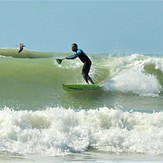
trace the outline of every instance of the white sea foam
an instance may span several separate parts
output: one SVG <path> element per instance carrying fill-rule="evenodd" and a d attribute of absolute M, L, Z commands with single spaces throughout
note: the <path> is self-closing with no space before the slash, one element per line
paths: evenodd
<path fill-rule="evenodd" d="M 154 154 L 163 154 L 163 113 L 153 113 L 127 112 L 120 110 L 111 109 L 104 107 L 96 110 L 87 110 L 89 111 L 82 110 L 77 112 L 71 109 L 56 108 L 52 108 L 42 111 L 14 111 L 6 108 L 0 112 L 0 151 L 5 151 L 22 154 L 39 154 L 56 156 L 57 155 L 64 155 L 73 152 L 81 152 L 89 150 L 90 147 L 100 151 L 120 153 L 119 152 Z"/>
<path fill-rule="evenodd" d="M 113 77 L 104 83 L 103 85 L 106 90 L 117 91 L 126 92 L 130 92 L 141 95 L 142 96 L 158 96 L 162 89 L 162 87 L 159 82 L 157 76 L 145 72 L 144 67 L 147 65 L 153 64 L 155 69 L 158 69 L 163 72 L 163 59 L 159 58 L 146 57 L 141 55 L 136 54 L 129 56 L 125 57 L 121 57 L 117 58 L 111 62 L 110 63 L 111 76 Z"/>
<path fill-rule="evenodd" d="M 118 75 L 114 77 L 110 80 L 104 84 L 105 89 L 107 89 L 113 91 L 130 92 L 144 96 L 159 96 L 159 95 L 161 88 L 161 87 L 156 77 L 152 75 L 146 74 L 142 72 L 138 71 L 135 71 L 131 69 L 129 69 L 124 71 L 123 71 L 118 74 Z"/>

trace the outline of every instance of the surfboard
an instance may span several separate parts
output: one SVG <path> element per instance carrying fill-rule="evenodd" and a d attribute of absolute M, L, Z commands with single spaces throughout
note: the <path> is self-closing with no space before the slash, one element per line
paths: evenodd
<path fill-rule="evenodd" d="M 63 89 L 66 91 L 79 91 L 94 90 L 100 90 L 101 88 L 101 86 L 97 84 L 63 84 Z"/>

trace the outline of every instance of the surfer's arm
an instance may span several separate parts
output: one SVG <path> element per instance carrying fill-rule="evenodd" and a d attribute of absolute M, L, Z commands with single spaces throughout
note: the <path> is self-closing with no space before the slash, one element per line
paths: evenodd
<path fill-rule="evenodd" d="M 76 54 L 69 56 L 65 57 L 65 59 L 73 59 L 77 58 L 77 55 Z"/>

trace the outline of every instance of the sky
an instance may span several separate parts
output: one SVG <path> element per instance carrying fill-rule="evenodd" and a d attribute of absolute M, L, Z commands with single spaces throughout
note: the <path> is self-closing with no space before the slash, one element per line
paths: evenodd
<path fill-rule="evenodd" d="M 88 53 L 146 53 L 163 54 L 163 1 L 151 0 L 75 0 L 8 0 L 0 0 L 0 48 L 8 47 L 11 48 L 15 48 L 17 44 L 21 43 L 21 42 L 25 44 L 27 49 L 46 52 L 71 52 L 70 45 L 75 42 L 83 50 Z"/>

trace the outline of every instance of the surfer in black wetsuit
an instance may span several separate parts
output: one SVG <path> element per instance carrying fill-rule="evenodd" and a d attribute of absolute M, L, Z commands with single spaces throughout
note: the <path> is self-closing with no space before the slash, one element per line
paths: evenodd
<path fill-rule="evenodd" d="M 95 84 L 94 83 L 90 76 L 89 77 L 89 73 L 91 65 L 91 61 L 87 55 L 80 49 L 78 49 L 78 45 L 75 43 L 74 42 L 71 46 L 73 52 L 75 52 L 75 54 L 64 58 L 65 59 L 74 59 L 78 57 L 84 64 L 82 69 L 82 73 L 83 77 L 87 84 L 89 84 L 90 81 L 91 84 Z"/>

